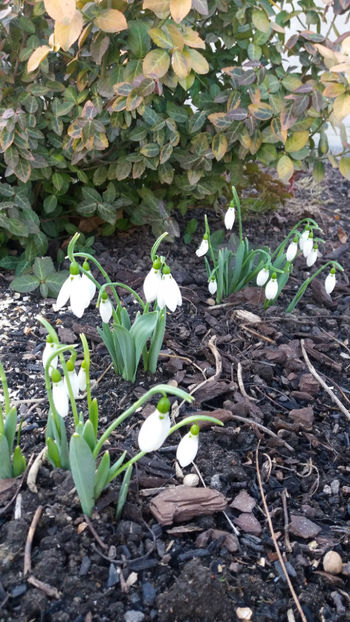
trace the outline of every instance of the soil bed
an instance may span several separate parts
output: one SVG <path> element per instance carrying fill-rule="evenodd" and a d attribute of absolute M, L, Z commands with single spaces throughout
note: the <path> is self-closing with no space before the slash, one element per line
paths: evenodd
<path fill-rule="evenodd" d="M 323 291 L 323 279 L 315 282 L 291 315 L 284 312 L 306 272 L 304 259 L 297 259 L 293 274 L 277 304 L 264 312 L 258 288 L 248 288 L 216 306 L 209 298 L 204 265 L 193 253 L 201 238 L 203 212 L 190 213 L 199 219 L 198 234 L 189 246 L 179 240 L 161 247 L 184 294 L 182 309 L 168 315 L 166 334 L 157 374 L 152 378 L 140 372 L 134 386 L 115 376 L 107 352 L 94 327 L 101 322 L 92 304 L 80 322 L 66 309 L 58 314 L 52 311 L 52 301 L 9 292 L 7 274 L 1 274 L 1 337 L 0 358 L 7 372 L 11 394 L 24 420 L 21 445 L 27 457 L 36 457 L 43 448 L 47 411 L 41 360 L 44 334 L 35 318 L 40 312 L 56 327 L 63 343 L 79 342 L 79 332 L 86 332 L 92 349 L 92 378 L 99 381 L 93 393 L 99 403 L 101 430 L 152 385 L 176 381 L 185 391 L 196 387 L 194 405 L 181 408 L 179 416 L 206 412 L 225 419 L 225 428 L 207 427 L 201 432 L 196 467 L 186 467 L 184 474 L 199 474 L 203 485 L 225 496 L 227 509 L 163 525 L 158 523 L 150 506 L 161 492 L 183 483 L 175 467 L 175 449 L 181 437 L 177 432 L 158 452 L 145 456 L 134 471 L 121 521 L 114 518 L 120 482 L 115 482 L 100 499 L 90 521 L 83 516 L 70 474 L 44 462 L 37 475 L 37 494 L 29 491 L 25 477 L 15 481 L 7 492 L 0 481 L 0 622 L 125 622 L 235 622 L 243 618 L 257 622 L 288 622 L 300 619 L 271 537 L 259 483 L 259 474 L 273 527 L 288 573 L 308 622 L 338 622 L 350 620 L 350 588 L 349 535 L 350 501 L 349 420 L 311 373 L 303 356 L 302 343 L 315 369 L 350 412 L 350 288 L 349 283 L 350 255 L 346 232 L 350 225 L 349 184 L 332 170 L 320 191 L 304 176 L 296 185 L 293 198 L 283 209 L 262 219 L 257 229 L 254 219 L 246 223 L 244 231 L 254 246 L 278 244 L 294 223 L 305 215 L 315 217 L 324 231 L 323 259 L 336 258 L 345 267 L 331 298 Z M 149 252 L 155 237 L 141 229 L 95 242 L 95 254 L 112 278 L 130 285 L 140 292 L 149 266 Z M 132 456 L 137 449 L 137 433 L 142 420 L 154 407 L 154 402 L 126 421 L 111 438 L 110 451 L 114 458 L 125 450 Z M 31 570 L 24 576 L 25 544 L 35 511 L 39 512 L 30 556 Z M 322 563 L 328 550 L 340 554 L 342 564 L 335 575 Z M 220 228 L 222 219 L 209 216 L 214 228 Z M 133 299 L 123 293 L 123 302 L 130 308 Z M 182 236 L 187 223 L 179 221 Z M 260 316 L 253 322 L 247 311 Z"/>

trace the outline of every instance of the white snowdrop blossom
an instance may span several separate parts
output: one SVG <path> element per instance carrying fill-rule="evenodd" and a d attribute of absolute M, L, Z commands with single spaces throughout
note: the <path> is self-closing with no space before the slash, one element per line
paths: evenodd
<path fill-rule="evenodd" d="M 286 252 L 286 258 L 288 262 L 290 262 L 294 260 L 298 251 L 298 246 L 297 239 L 294 239 L 289 245 Z"/>
<path fill-rule="evenodd" d="M 157 303 L 160 308 L 167 307 L 171 312 L 175 311 L 177 306 L 182 306 L 182 298 L 180 290 L 178 285 L 176 281 L 172 276 L 170 272 L 170 268 L 165 265 L 163 269 L 163 273 L 157 294 Z"/>
<path fill-rule="evenodd" d="M 335 288 L 336 282 L 335 270 L 332 268 L 330 272 L 327 276 L 325 280 L 325 289 L 327 293 L 327 294 L 331 294 Z"/>
<path fill-rule="evenodd" d="M 317 245 L 314 245 L 314 246 L 308 255 L 307 254 L 306 261 L 307 267 L 311 267 L 316 261 L 318 256 L 318 249 Z"/>
<path fill-rule="evenodd" d="M 67 371 L 69 378 L 72 391 L 74 398 L 77 398 L 79 395 L 79 387 L 78 376 L 75 370 L 74 362 L 70 359 L 67 363 Z M 65 376 L 64 379 L 64 383 L 66 390 L 68 396 L 69 394 L 67 380 Z"/>
<path fill-rule="evenodd" d="M 209 243 L 206 234 L 205 234 L 198 249 L 197 248 L 196 253 L 197 257 L 200 257 L 205 256 L 209 249 Z"/>
<path fill-rule="evenodd" d="M 274 273 L 271 278 L 268 282 L 265 288 L 265 296 L 267 300 L 274 300 L 277 295 L 278 291 L 278 284 L 276 274 Z"/>
<path fill-rule="evenodd" d="M 90 303 L 94 297 L 96 292 L 96 286 L 94 282 L 85 274 L 82 274 L 82 277 L 81 277 L 84 289 L 86 288 L 86 292 L 88 292 L 88 296 L 87 297 L 89 300 L 89 305 Z M 88 262 L 84 262 L 83 267 L 88 273 L 92 276 Z"/>
<path fill-rule="evenodd" d="M 257 275 L 256 282 L 257 285 L 260 286 L 264 286 L 269 278 L 270 274 L 269 270 L 265 267 L 261 269 Z"/>
<path fill-rule="evenodd" d="M 60 372 L 56 369 L 54 369 L 51 375 L 52 385 L 52 396 L 55 407 L 59 415 L 64 418 L 68 415 L 69 407 L 69 401 L 65 385 Z"/>
<path fill-rule="evenodd" d="M 73 313 L 76 317 L 81 318 L 83 315 L 86 308 L 90 304 L 89 291 L 86 285 L 79 274 L 79 269 L 78 264 L 72 263 L 70 267 L 70 274 L 63 284 L 58 295 L 56 303 L 53 305 L 54 311 L 58 311 L 70 301 L 70 306 Z"/>
<path fill-rule="evenodd" d="M 303 255 L 306 259 L 311 252 L 312 252 L 314 244 L 314 242 L 312 234 L 310 234 L 310 235 L 305 241 L 303 245 L 303 250 L 302 248 Z"/>
<path fill-rule="evenodd" d="M 83 392 L 86 390 L 87 382 L 86 375 L 85 362 L 83 361 L 77 376 L 78 378 L 78 386 L 80 391 Z"/>
<path fill-rule="evenodd" d="M 199 426 L 196 424 L 192 425 L 190 430 L 182 439 L 177 447 L 176 458 L 179 463 L 181 467 L 185 467 L 194 461 L 198 451 L 199 439 Z"/>
<path fill-rule="evenodd" d="M 99 306 L 99 310 L 101 318 L 104 323 L 108 323 L 112 317 L 112 313 L 113 309 L 112 304 L 106 293 L 104 292 L 101 297 Z"/>
<path fill-rule="evenodd" d="M 211 279 L 210 280 L 208 284 L 208 289 L 211 295 L 215 295 L 215 294 L 217 291 L 217 282 L 215 277 Z"/>
<path fill-rule="evenodd" d="M 170 428 L 170 417 L 169 419 L 170 403 L 167 397 L 163 397 L 158 403 L 157 407 L 151 415 L 149 415 L 142 425 L 139 432 L 138 439 L 138 444 L 141 451 L 146 452 L 151 452 L 160 448 L 168 435 Z"/>
<path fill-rule="evenodd" d="M 309 238 L 310 232 L 310 230 L 309 229 L 305 229 L 301 235 L 299 239 L 299 247 L 302 252 L 303 250 L 305 241 Z"/>
<path fill-rule="evenodd" d="M 225 214 L 224 221 L 225 228 L 228 230 L 231 230 L 235 221 L 235 208 L 231 205 L 227 210 Z"/>
<path fill-rule="evenodd" d="M 57 344 L 53 342 L 52 337 L 48 334 L 42 356 L 42 362 L 45 369 L 48 360 L 51 355 L 54 354 L 57 349 Z M 51 360 L 50 367 L 55 368 L 57 367 L 58 361 L 58 357 L 56 356 Z"/>
<path fill-rule="evenodd" d="M 148 273 L 144 281 L 143 285 L 143 289 L 146 301 L 146 302 L 150 303 L 156 300 L 162 277 L 161 270 L 161 264 L 159 260 L 156 260 L 153 264 L 152 268 Z"/>

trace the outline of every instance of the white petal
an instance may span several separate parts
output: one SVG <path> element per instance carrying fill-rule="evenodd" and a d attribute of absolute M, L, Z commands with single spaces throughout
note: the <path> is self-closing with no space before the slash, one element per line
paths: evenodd
<path fill-rule="evenodd" d="M 306 259 L 306 263 L 308 267 L 311 267 L 316 261 L 318 256 L 318 252 L 317 249 L 312 249 L 312 250 L 308 255 Z"/>
<path fill-rule="evenodd" d="M 189 431 L 182 439 L 179 444 L 177 450 L 176 454 L 176 458 L 180 464 L 181 467 L 185 467 L 189 465 L 195 458 L 197 454 L 199 442 L 199 434 L 194 435 Z"/>
<path fill-rule="evenodd" d="M 166 274 L 162 276 L 162 277 L 160 286 L 158 290 L 157 299 L 157 303 L 160 308 L 167 306 L 170 311 L 174 312 L 177 306 L 182 306 L 182 298 L 180 290 L 176 282 L 173 278 L 171 274 Z"/>
<path fill-rule="evenodd" d="M 310 231 L 309 230 L 305 230 L 301 235 L 300 239 L 299 240 L 299 246 L 302 251 L 303 251 L 305 241 L 309 238 Z"/>
<path fill-rule="evenodd" d="M 90 301 L 89 298 L 89 292 L 84 285 L 84 284 L 80 275 L 74 275 L 71 287 L 70 299 L 71 309 L 75 316 L 79 318 L 83 316 L 84 312 Z"/>
<path fill-rule="evenodd" d="M 278 290 L 278 284 L 277 279 L 270 279 L 265 288 L 265 296 L 267 300 L 272 300 L 276 297 Z"/>
<path fill-rule="evenodd" d="M 211 295 L 214 295 L 216 293 L 217 289 L 217 283 L 215 278 L 214 280 L 210 280 L 208 285 L 208 289 Z"/>
<path fill-rule="evenodd" d="M 86 379 L 86 370 L 82 367 L 81 367 L 78 373 L 78 384 L 79 390 L 83 392 L 84 390 L 85 392 L 87 384 Z"/>
<path fill-rule="evenodd" d="M 71 371 L 68 371 L 68 373 L 74 398 L 77 398 L 79 395 L 79 389 L 78 376 L 75 370 Z M 66 378 L 64 378 L 64 383 L 67 394 L 68 394 L 68 390 Z"/>
<path fill-rule="evenodd" d="M 150 452 L 159 449 L 165 440 L 170 430 L 170 422 L 169 415 L 160 413 L 157 409 L 150 415 L 149 415 L 142 425 L 139 432 L 138 439 L 138 444 L 141 451 Z"/>
<path fill-rule="evenodd" d="M 208 252 L 209 246 L 208 240 L 204 239 L 203 238 L 199 247 L 196 251 L 196 255 L 199 257 L 203 256 Z"/>
<path fill-rule="evenodd" d="M 64 282 L 62 285 L 55 304 L 53 306 L 54 311 L 58 311 L 59 310 L 64 306 L 66 305 L 70 297 L 72 281 L 72 275 L 70 275 Z"/>
<path fill-rule="evenodd" d="M 259 286 L 264 286 L 266 283 L 270 275 L 270 273 L 268 269 L 264 268 L 262 268 L 259 272 L 257 276 L 256 283 Z"/>
<path fill-rule="evenodd" d="M 94 282 L 90 279 L 89 279 L 87 275 L 83 274 L 82 275 L 82 282 L 88 293 L 89 303 L 91 302 L 95 295 L 96 291 L 96 286 Z M 90 270 L 89 273 L 91 274 Z"/>
<path fill-rule="evenodd" d="M 148 273 L 145 279 L 143 286 L 144 295 L 147 302 L 152 302 L 156 299 L 158 290 L 161 282 L 161 275 L 160 270 L 154 269 L 153 266 Z"/>
<path fill-rule="evenodd" d="M 109 299 L 109 298 L 105 299 L 101 299 L 100 302 L 99 309 L 101 318 L 104 323 L 108 323 L 111 318 L 112 314 L 112 305 Z"/>
<path fill-rule="evenodd" d="M 47 342 L 44 349 L 42 356 L 42 360 L 44 368 L 45 368 L 49 357 L 55 352 L 57 348 L 55 343 L 49 343 Z M 57 368 L 58 361 L 58 357 L 56 357 L 51 361 L 50 368 Z"/>
<path fill-rule="evenodd" d="M 225 214 L 224 221 L 225 226 L 227 230 L 231 230 L 235 221 L 235 208 L 231 207 L 229 207 Z"/>
<path fill-rule="evenodd" d="M 333 291 L 335 287 L 336 283 L 336 279 L 335 274 L 331 273 L 329 273 L 325 280 L 325 289 L 327 293 L 327 294 L 331 294 Z"/>
<path fill-rule="evenodd" d="M 305 258 L 312 252 L 313 248 L 313 238 L 309 238 L 304 242 L 302 251 Z"/>
<path fill-rule="evenodd" d="M 296 255 L 298 250 L 298 244 L 292 241 L 289 245 L 286 252 L 286 258 L 289 262 L 293 261 Z"/>
<path fill-rule="evenodd" d="M 53 383 L 52 390 L 53 400 L 57 411 L 61 417 L 66 417 L 68 413 L 69 409 L 69 402 L 68 397 L 64 383 L 63 378 L 59 382 Z"/>

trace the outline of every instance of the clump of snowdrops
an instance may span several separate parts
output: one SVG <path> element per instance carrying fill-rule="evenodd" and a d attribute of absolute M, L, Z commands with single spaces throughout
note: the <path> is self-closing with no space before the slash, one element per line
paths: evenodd
<path fill-rule="evenodd" d="M 208 421 L 218 425 L 223 425 L 220 421 L 212 417 L 199 415 L 190 416 L 171 426 L 170 418 L 170 394 L 191 404 L 194 398 L 179 388 L 161 384 L 153 387 L 110 423 L 102 434 L 99 429 L 99 409 L 97 399 L 92 398 L 90 376 L 90 353 L 85 335 L 80 335 L 84 356 L 78 372 L 76 362 L 77 354 L 75 346 L 61 344 L 55 329 L 40 315 L 38 319 L 48 332 L 47 342 L 43 352 L 43 360 L 46 387 L 49 403 L 49 409 L 46 433 L 46 441 L 48 457 L 53 466 L 70 470 L 72 475 L 84 514 L 90 516 L 97 500 L 103 491 L 116 477 L 123 475 L 116 510 L 116 519 L 119 517 L 125 502 L 134 464 L 147 453 L 157 450 L 173 432 L 184 426 L 191 427 L 179 443 L 176 454 L 176 458 L 182 467 L 188 466 L 194 459 L 197 453 L 199 440 L 199 421 Z M 140 427 L 138 435 L 139 452 L 130 459 L 126 459 L 126 451 L 122 452 L 113 463 L 108 449 L 102 450 L 118 426 L 156 395 L 160 396 L 154 411 L 147 418 Z M 79 406 L 82 397 L 86 404 L 85 409 Z"/>
<path fill-rule="evenodd" d="M 301 256 L 305 258 L 306 268 L 311 268 L 317 260 L 319 254 L 318 245 L 324 241 L 317 235 L 321 231 L 316 221 L 311 218 L 302 219 L 296 224 L 277 248 L 272 252 L 268 246 L 252 249 L 247 238 L 243 238 L 241 209 L 239 197 L 233 185 L 232 190 L 233 197 L 225 214 L 224 223 L 227 230 L 232 230 L 237 216 L 238 226 L 238 242 L 233 235 L 229 241 L 236 251 L 224 246 L 219 248 L 213 243 L 208 221 L 205 214 L 205 232 L 199 247 L 195 252 L 198 257 L 204 257 L 208 278 L 208 288 L 211 295 L 216 295 L 216 302 L 220 303 L 222 299 L 250 284 L 255 284 L 260 287 L 264 287 L 265 299 L 265 309 L 279 297 L 289 278 L 296 258 Z M 325 282 L 325 290 L 329 295 L 333 290 L 336 283 L 336 270 L 343 271 L 342 265 L 335 261 L 327 261 L 302 283 L 286 310 L 291 313 L 305 292 L 312 280 L 324 271 L 328 272 Z"/>
<path fill-rule="evenodd" d="M 18 420 L 16 408 L 11 406 L 7 380 L 5 370 L 0 362 L 0 377 L 3 393 L 3 404 L 0 403 L 0 479 L 4 479 L 19 476 L 26 470 L 26 460 L 19 445 L 21 427 L 20 423 L 17 435 L 16 446 L 14 447 Z"/>
<path fill-rule="evenodd" d="M 111 357 L 115 372 L 126 380 L 135 382 L 138 367 L 142 357 L 144 371 L 152 373 L 156 371 L 159 354 L 163 342 L 166 323 L 166 309 L 172 312 L 182 305 L 182 299 L 179 287 L 163 257 L 156 254 L 161 241 L 168 235 L 165 231 L 156 241 L 151 250 L 151 267 L 143 286 L 146 302 L 143 301 L 136 291 L 124 283 L 112 281 L 97 259 L 87 252 L 75 252 L 74 248 L 79 237 L 78 233 L 74 235 L 68 247 L 68 255 L 70 262 L 70 273 L 60 290 L 54 309 L 58 311 L 69 302 L 72 312 L 80 319 L 98 291 L 97 303 L 102 321 L 102 329 L 97 329 Z M 117 291 L 117 287 L 125 290 L 132 295 L 141 309 L 132 322 L 128 310 L 122 304 Z M 95 279 L 90 270 L 90 262 L 95 265 L 105 281 L 102 285 Z M 78 259 L 83 259 L 82 265 L 78 264 Z"/>

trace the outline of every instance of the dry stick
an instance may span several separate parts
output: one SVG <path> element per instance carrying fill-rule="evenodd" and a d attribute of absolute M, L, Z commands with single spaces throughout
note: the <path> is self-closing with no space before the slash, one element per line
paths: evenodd
<path fill-rule="evenodd" d="M 27 582 L 44 592 L 48 597 L 52 597 L 58 599 L 59 599 L 61 595 L 59 591 L 54 587 L 53 587 L 48 584 L 41 581 L 32 575 L 31 575 L 27 578 Z"/>
<path fill-rule="evenodd" d="M 89 517 L 85 514 L 84 513 L 84 518 L 86 522 L 88 527 L 95 539 L 103 550 L 108 550 L 108 546 L 103 542 L 93 526 Z"/>
<path fill-rule="evenodd" d="M 273 345 L 276 345 L 276 341 L 266 336 L 259 333 L 253 329 L 242 324 L 240 328 L 246 330 L 246 331 L 254 336 L 258 337 L 260 339 L 264 340 Z"/>
<path fill-rule="evenodd" d="M 329 395 L 346 417 L 350 421 L 350 414 L 349 412 L 342 403 L 328 386 L 315 369 L 311 363 L 306 352 L 303 338 L 300 341 L 302 353 L 307 366 L 310 372 L 319 383 Z"/>
<path fill-rule="evenodd" d="M 34 537 L 35 532 L 43 510 L 43 506 L 39 505 L 35 513 L 31 524 L 28 533 L 25 546 L 24 559 L 24 568 L 23 572 L 24 576 L 31 571 L 31 554 L 32 544 Z"/>
<path fill-rule="evenodd" d="M 292 596 L 297 608 L 301 618 L 302 622 L 307 622 L 299 601 L 287 571 L 285 565 L 283 558 L 278 545 L 272 522 L 265 496 L 262 484 L 261 476 L 259 468 L 259 448 L 260 440 L 256 450 L 256 467 L 258 483 L 262 500 L 272 539 L 275 549 L 277 555 L 282 569 Z"/>
<path fill-rule="evenodd" d="M 237 377 L 239 388 L 243 396 L 244 397 L 249 400 L 254 401 L 258 401 L 257 399 L 250 396 L 247 393 L 244 386 L 242 374 L 242 366 L 240 362 L 238 362 L 237 365 Z"/>
<path fill-rule="evenodd" d="M 285 547 L 287 551 L 287 552 L 291 553 L 292 552 L 292 548 L 290 543 L 288 526 L 289 524 L 288 512 L 287 507 L 287 494 L 288 494 L 286 489 L 283 489 L 281 495 L 283 508 L 284 518 L 284 533 Z"/>
<path fill-rule="evenodd" d="M 231 418 L 236 420 L 247 424 L 257 428 L 269 435 L 277 441 L 285 446 L 289 450 L 293 452 L 295 451 L 293 447 L 287 443 L 284 439 L 280 437 L 275 433 L 261 424 L 244 417 L 236 415 L 231 413 Z"/>

